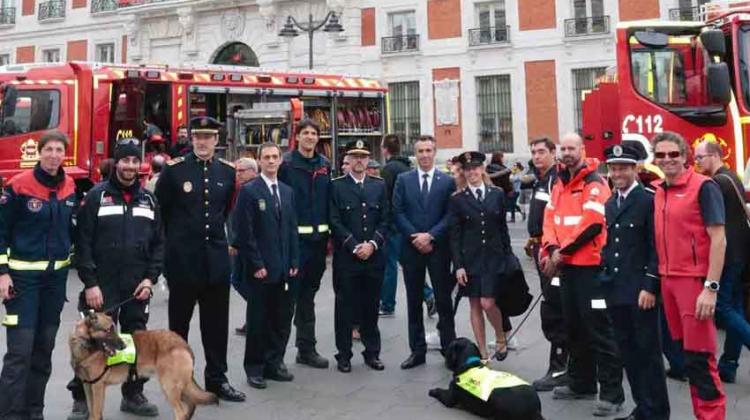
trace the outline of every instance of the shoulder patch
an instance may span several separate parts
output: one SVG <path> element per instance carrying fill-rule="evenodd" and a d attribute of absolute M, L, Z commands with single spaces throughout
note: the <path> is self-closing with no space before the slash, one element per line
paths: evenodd
<path fill-rule="evenodd" d="M 222 158 L 218 158 L 219 162 L 223 163 L 224 164 L 233 168 L 235 168 L 235 164 L 227 160 Z"/>
<path fill-rule="evenodd" d="M 184 162 L 185 158 L 181 156 L 176 158 L 175 158 L 168 161 L 167 164 L 169 166 L 173 166 L 180 163 Z"/>

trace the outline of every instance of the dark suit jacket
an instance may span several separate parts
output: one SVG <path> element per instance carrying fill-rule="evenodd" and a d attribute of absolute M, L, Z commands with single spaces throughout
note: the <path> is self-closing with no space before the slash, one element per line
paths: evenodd
<path fill-rule="evenodd" d="M 297 222 L 293 190 L 282 182 L 278 182 L 281 205 L 280 218 L 274 210 L 274 199 L 267 185 L 261 177 L 258 177 L 241 188 L 234 214 L 234 223 L 235 242 L 238 246 L 245 279 L 254 280 L 253 274 L 263 267 L 269 272 L 265 282 L 278 282 L 286 280 L 290 269 L 299 267 L 298 258 L 298 243 Z"/>
<path fill-rule="evenodd" d="M 450 245 L 453 264 L 456 269 L 464 268 L 471 279 L 476 279 L 491 275 L 497 282 L 504 273 L 505 265 L 505 256 L 511 252 L 510 239 L 506 222 L 505 195 L 502 189 L 486 184 L 486 197 L 480 204 L 468 187 L 463 191 L 454 193 L 450 199 Z"/>
<path fill-rule="evenodd" d="M 446 245 L 448 238 L 448 205 L 450 197 L 455 190 L 455 183 L 452 177 L 436 169 L 425 205 L 422 200 L 421 192 L 421 182 L 419 178 L 418 171 L 415 169 L 398 175 L 393 192 L 393 212 L 397 228 L 404 237 L 405 241 L 411 242 L 410 237 L 413 233 L 427 232 L 431 234 L 438 245 Z"/>
<path fill-rule="evenodd" d="M 603 250 L 603 259 L 605 267 L 604 288 L 610 305 L 636 305 L 640 291 L 645 290 L 654 293 L 658 292 L 658 279 L 657 257 L 654 240 L 654 213 L 653 194 L 647 191 L 640 185 L 632 190 L 618 209 L 617 204 L 618 192 L 613 192 L 612 196 L 605 204 L 605 214 L 608 232 L 607 243 Z"/>

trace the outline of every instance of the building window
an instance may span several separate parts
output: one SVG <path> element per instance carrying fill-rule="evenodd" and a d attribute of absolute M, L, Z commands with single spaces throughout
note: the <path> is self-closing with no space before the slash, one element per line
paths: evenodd
<path fill-rule="evenodd" d="M 416 31 L 416 19 L 414 11 L 392 13 L 388 15 L 389 26 L 390 30 L 390 36 L 382 38 L 382 52 L 387 53 L 406 51 L 413 51 L 418 50 L 419 36 Z"/>
<path fill-rule="evenodd" d="M 96 61 L 106 63 L 114 63 L 115 59 L 115 43 L 107 43 L 105 44 L 100 44 L 96 45 Z"/>
<path fill-rule="evenodd" d="M 420 122 L 420 88 L 418 80 L 413 82 L 389 83 L 389 96 L 391 115 L 392 132 L 400 137 L 404 145 L 403 150 L 410 152 L 413 150 L 413 144 L 420 134 L 421 129 Z"/>
<path fill-rule="evenodd" d="M 701 21 L 700 11 L 700 7 L 711 0 L 678 0 L 678 7 L 670 10 L 669 12 L 671 20 L 684 21 Z"/>
<path fill-rule="evenodd" d="M 582 127 L 582 110 L 583 96 L 585 92 L 589 91 L 595 87 L 597 79 L 605 74 L 606 70 L 606 67 L 596 67 L 590 68 L 576 69 L 572 70 L 573 86 L 573 96 L 575 115 L 576 131 L 580 131 Z"/>
<path fill-rule="evenodd" d="M 15 13 L 16 15 L 15 0 L 0 0 L 0 25 L 10 25 L 15 24 Z"/>
<path fill-rule="evenodd" d="M 573 19 L 565 19 L 565 27 L 566 37 L 574 36 L 609 33 L 609 17 L 604 15 L 604 0 L 573 0 Z"/>
<path fill-rule="evenodd" d="M 491 76 L 482 76 L 476 78 L 479 150 L 484 153 L 498 151 L 513 153 L 511 88 L 510 81 L 510 75 L 495 75 Z"/>
<path fill-rule="evenodd" d="M 492 2 L 477 3 L 475 6 L 476 28 L 469 31 L 471 46 L 509 42 L 508 29 L 506 25 L 505 1 L 494 1 Z"/>
<path fill-rule="evenodd" d="M 0 66 L 7 65 L 11 64 L 10 63 L 10 54 L 0 54 Z"/>
<path fill-rule="evenodd" d="M 54 63 L 59 62 L 61 61 L 60 56 L 60 50 L 58 49 L 46 49 L 42 50 L 42 61 L 48 63 Z"/>

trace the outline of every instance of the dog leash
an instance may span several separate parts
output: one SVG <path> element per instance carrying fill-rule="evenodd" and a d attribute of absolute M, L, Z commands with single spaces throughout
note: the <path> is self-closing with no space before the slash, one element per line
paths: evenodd
<path fill-rule="evenodd" d="M 111 312 L 134 300 L 137 298 L 137 295 L 133 295 L 117 304 L 113 306 L 102 311 L 102 312 L 107 313 L 113 313 Z M 147 289 L 148 288 L 150 297 L 153 297 L 153 292 L 152 287 L 145 286 L 140 290 Z"/>

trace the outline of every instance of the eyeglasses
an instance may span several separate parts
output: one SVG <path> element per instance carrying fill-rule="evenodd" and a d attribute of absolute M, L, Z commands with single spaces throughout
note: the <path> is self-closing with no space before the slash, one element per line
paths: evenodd
<path fill-rule="evenodd" d="M 703 155 L 695 155 L 695 159 L 696 161 L 700 161 L 706 158 L 713 156 L 713 154 L 707 154 Z"/>
<path fill-rule="evenodd" d="M 672 151 L 668 152 L 655 152 L 653 156 L 657 159 L 664 159 L 667 157 L 672 158 L 670 159 L 675 159 L 681 156 L 681 152 L 677 151 Z"/>

